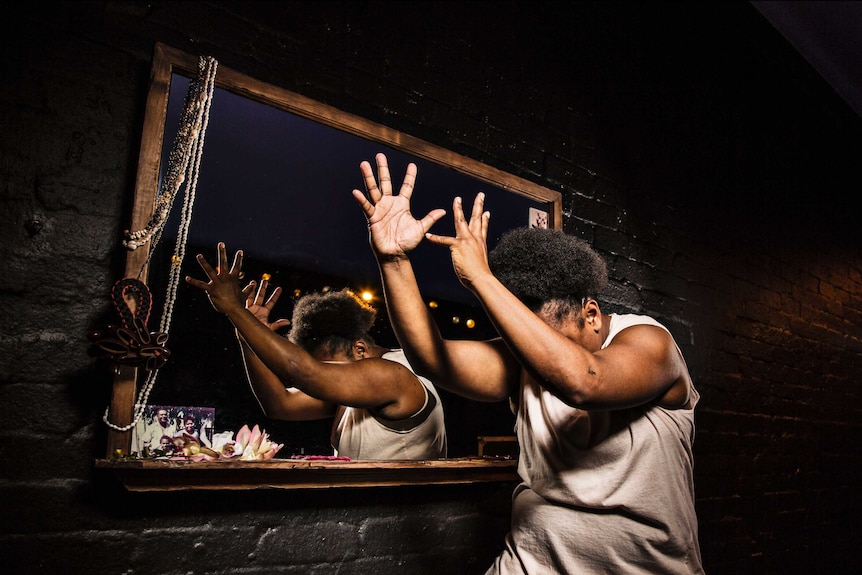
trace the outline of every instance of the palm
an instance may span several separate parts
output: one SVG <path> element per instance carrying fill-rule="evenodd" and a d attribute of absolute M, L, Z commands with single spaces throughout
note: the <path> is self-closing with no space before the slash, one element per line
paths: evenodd
<path fill-rule="evenodd" d="M 248 311 L 252 313 L 252 315 L 262 323 L 269 326 L 269 310 L 265 306 L 256 304 L 247 305 Z"/>
<path fill-rule="evenodd" d="M 273 331 L 286 327 L 290 322 L 285 319 L 280 319 L 273 322 L 270 321 L 270 316 L 274 307 L 280 296 L 282 291 L 280 287 L 276 287 L 267 298 L 268 280 L 262 279 L 258 287 L 254 281 L 247 285 L 243 292 L 246 297 L 245 307 L 256 319 Z"/>
<path fill-rule="evenodd" d="M 208 281 L 198 280 L 187 276 L 186 281 L 191 285 L 205 291 L 214 309 L 219 312 L 226 314 L 237 305 L 242 306 L 244 295 L 238 284 L 238 277 L 241 271 L 242 263 L 242 251 L 236 252 L 232 265 L 228 268 L 225 244 L 220 241 L 217 248 L 217 258 L 218 264 L 216 268 L 212 267 L 201 254 L 197 254 L 197 260 L 207 277 Z"/>
<path fill-rule="evenodd" d="M 425 231 L 421 222 L 415 218 L 410 211 L 409 199 L 401 195 L 385 195 L 376 203 L 374 213 L 369 219 L 369 225 L 371 244 L 376 253 L 385 256 L 401 256 L 412 250 L 422 241 Z"/>
<path fill-rule="evenodd" d="M 379 184 L 369 163 L 363 161 L 360 166 L 365 182 L 368 197 L 359 190 L 353 189 L 353 195 L 368 219 L 371 246 L 378 257 L 403 257 L 420 243 L 433 224 L 445 214 L 445 210 L 434 209 L 419 221 L 410 213 L 410 202 L 416 178 L 416 166 L 412 162 L 408 166 L 399 193 L 393 194 L 390 173 L 385 155 L 377 154 Z"/>

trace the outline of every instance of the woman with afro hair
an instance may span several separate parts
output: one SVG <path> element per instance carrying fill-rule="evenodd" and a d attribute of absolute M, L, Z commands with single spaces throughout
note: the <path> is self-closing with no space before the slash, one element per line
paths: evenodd
<path fill-rule="evenodd" d="M 417 169 L 410 163 L 398 194 L 394 195 L 386 156 L 377 154 L 377 179 L 369 162 L 360 165 L 367 192 L 352 191 L 368 221 L 371 245 L 381 272 L 390 320 L 412 366 L 443 388 L 477 401 L 509 401 L 516 416 L 521 483 L 514 490 L 511 527 L 502 551 L 486 574 L 703 574 L 694 506 L 693 465 L 694 410 L 699 397 L 679 348 L 667 329 L 649 316 L 602 313 L 596 298 L 607 282 L 607 268 L 598 254 L 586 243 L 559 230 L 519 229 L 505 234 L 489 255 L 486 247 L 490 213 L 484 211 L 484 194 L 478 194 L 468 219 L 459 197 L 453 201 L 455 237 L 431 234 L 429 230 L 446 212 L 435 208 L 420 220 L 409 213 Z M 500 337 L 489 341 L 444 341 L 424 304 L 408 255 L 423 239 L 448 248 L 457 277 L 479 300 Z"/>
<path fill-rule="evenodd" d="M 334 291 L 305 295 L 295 303 L 291 321 L 282 319 L 270 322 L 269 315 L 282 291 L 278 286 L 266 297 L 268 282 L 263 278 L 259 286 L 253 281 L 241 290 L 238 281 L 242 263 L 242 251 L 237 251 L 232 266 L 228 266 L 225 245 L 218 243 L 218 268 L 213 269 L 200 254 L 198 261 L 208 278 L 206 282 L 187 277 L 187 283 L 206 291 L 214 308 L 227 316 L 236 329 L 250 385 L 265 415 L 271 418 L 287 420 L 307 420 L 334 417 L 331 440 L 335 455 L 355 460 L 425 460 L 446 458 L 447 440 L 442 405 L 435 387 L 429 380 L 414 373 L 401 350 L 385 348 L 376 344 L 368 333 L 376 317 L 376 310 L 349 290 Z M 288 325 L 292 327 L 286 339 L 274 331 Z"/>

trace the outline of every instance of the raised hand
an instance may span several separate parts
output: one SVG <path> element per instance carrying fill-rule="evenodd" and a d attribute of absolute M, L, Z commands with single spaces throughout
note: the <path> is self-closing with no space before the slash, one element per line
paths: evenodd
<path fill-rule="evenodd" d="M 273 322 L 268 321 L 272 311 L 282 292 L 282 287 L 275 287 L 267 299 L 265 298 L 268 282 L 266 279 L 262 279 L 258 290 L 255 281 L 250 282 L 242 292 L 246 294 L 246 302 L 245 306 L 258 320 L 269 328 L 274 331 L 286 327 L 290 325 L 290 320 L 286 319 L 279 319 Z"/>
<path fill-rule="evenodd" d="M 455 237 L 444 236 L 427 233 L 426 238 L 433 243 L 449 247 L 455 272 L 462 284 L 471 290 L 475 279 L 483 274 L 491 275 L 488 260 L 487 237 L 490 213 L 484 210 L 484 193 L 478 193 L 475 199 L 469 222 L 465 218 L 461 197 L 456 197 L 453 202 L 453 213 L 456 233 Z"/>
<path fill-rule="evenodd" d="M 214 270 L 202 255 L 198 254 L 196 258 L 207 277 L 209 281 L 203 281 L 186 276 L 186 282 L 194 287 L 204 290 L 207 294 L 210 301 L 215 310 L 221 313 L 228 314 L 238 308 L 243 310 L 246 299 L 246 293 L 240 288 L 238 279 L 241 270 L 243 253 L 240 249 L 236 253 L 232 264 L 228 270 L 225 243 L 219 242 L 217 249 L 217 257 L 218 265 Z"/>
<path fill-rule="evenodd" d="M 393 195 L 391 178 L 386 156 L 380 152 L 376 157 L 378 176 L 376 180 L 370 163 L 364 160 L 360 165 L 368 196 L 358 189 L 353 189 L 353 195 L 368 219 L 371 246 L 377 256 L 384 258 L 396 258 L 403 257 L 420 243 L 433 224 L 445 215 L 445 209 L 434 209 L 419 221 L 410 213 L 410 199 L 413 192 L 417 171 L 416 164 L 409 163 L 398 195 Z"/>

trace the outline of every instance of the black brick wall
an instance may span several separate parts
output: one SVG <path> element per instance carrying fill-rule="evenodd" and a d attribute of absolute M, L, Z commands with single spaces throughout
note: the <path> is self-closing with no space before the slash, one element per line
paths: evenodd
<path fill-rule="evenodd" d="M 108 288 L 122 273 L 121 231 L 127 224 L 153 42 L 216 57 L 221 64 L 437 144 L 563 192 L 565 231 L 589 239 L 608 258 L 612 278 L 604 310 L 650 313 L 668 325 L 683 348 L 702 395 L 696 445 L 696 488 L 704 563 L 708 573 L 852 573 L 860 527 L 859 382 L 862 365 L 862 269 L 857 218 L 862 124 L 748 3 L 556 3 L 31 2 L 3 15 L 0 106 L 0 402 L 6 414 L 0 427 L 0 571 L 9 573 L 168 574 L 191 573 L 482 573 L 499 549 L 508 523 L 509 485 L 328 491 L 132 494 L 93 469 L 92 459 L 103 456 L 106 432 L 100 418 L 109 397 L 111 379 L 87 354 L 86 331 L 105 326 Z"/>

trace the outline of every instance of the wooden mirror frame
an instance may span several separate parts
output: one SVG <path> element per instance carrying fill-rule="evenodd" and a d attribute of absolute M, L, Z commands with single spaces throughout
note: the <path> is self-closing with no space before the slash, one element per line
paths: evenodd
<path fill-rule="evenodd" d="M 109 429 L 106 458 L 97 460 L 97 467 L 113 469 L 129 490 L 222 489 L 242 489 L 263 487 L 298 488 L 454 483 L 471 483 L 479 481 L 515 481 L 517 461 L 511 458 L 473 457 L 433 461 L 364 462 L 281 460 L 266 462 L 198 462 L 123 459 L 115 456 L 130 452 L 132 431 Z M 444 166 L 497 187 L 546 204 L 549 208 L 549 227 L 561 228 L 561 194 L 424 141 L 248 76 L 220 65 L 215 79 L 218 87 L 331 127 Z M 143 126 L 133 203 L 133 210 L 129 229 L 141 229 L 150 221 L 156 205 L 171 79 L 174 72 L 195 78 L 199 58 L 161 44 L 156 44 Z M 136 368 L 121 365 L 113 383 L 110 417 L 119 427 L 133 420 L 139 374 Z M 143 268 L 142 281 L 147 280 L 147 249 L 128 251 L 124 277 L 136 277 Z"/>

